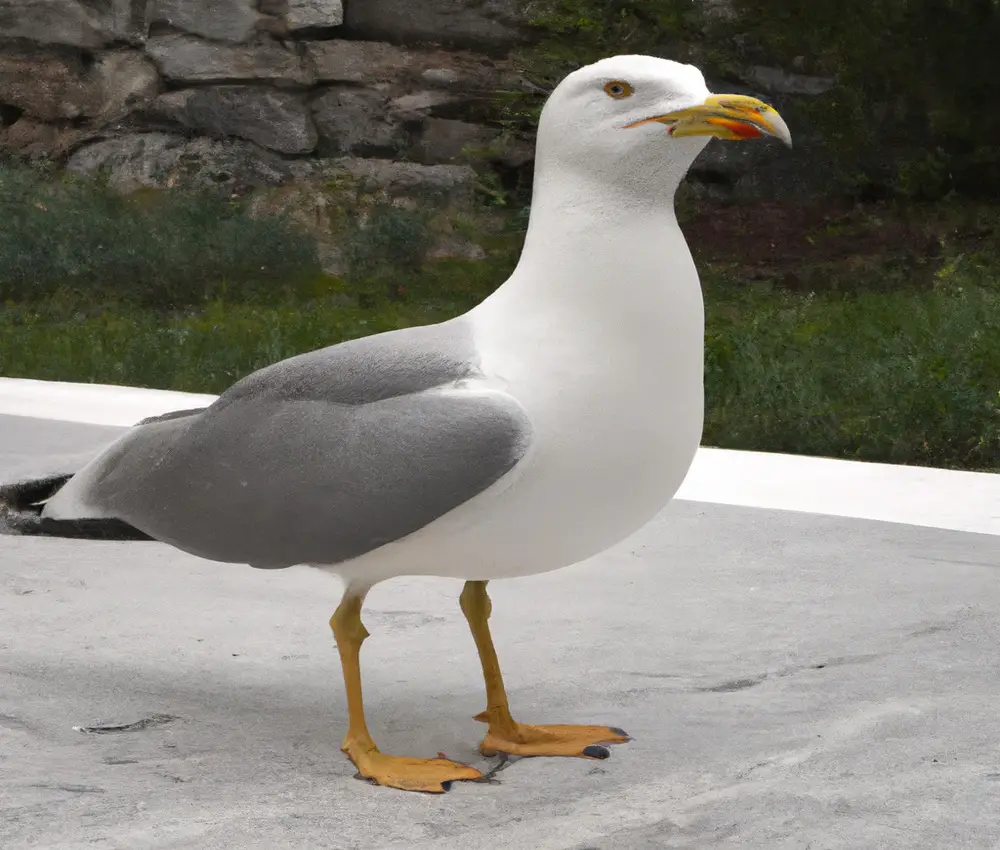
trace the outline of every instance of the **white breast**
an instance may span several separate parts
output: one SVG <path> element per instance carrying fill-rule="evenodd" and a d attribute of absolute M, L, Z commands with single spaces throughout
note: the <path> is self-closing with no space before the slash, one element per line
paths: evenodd
<path fill-rule="evenodd" d="M 596 303 L 581 277 L 566 280 L 577 289 L 571 295 L 551 276 L 539 292 L 537 281 L 514 278 L 470 314 L 484 377 L 467 391 L 508 393 L 523 406 L 534 428 L 530 452 L 511 474 L 477 497 L 404 540 L 382 548 L 337 571 L 369 578 L 405 574 L 425 574 L 481 579 L 518 576 L 557 569 L 598 554 L 638 530 L 668 503 L 684 479 L 700 440 L 703 417 L 703 310 L 700 287 L 684 241 L 681 249 L 648 264 L 648 278 L 624 286 L 610 303 Z"/>

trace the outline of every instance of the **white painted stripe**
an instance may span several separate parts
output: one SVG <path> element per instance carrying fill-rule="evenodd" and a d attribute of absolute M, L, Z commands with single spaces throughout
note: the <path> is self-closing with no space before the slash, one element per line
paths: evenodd
<path fill-rule="evenodd" d="M 764 453 L 701 448 L 677 497 L 685 500 L 877 520 L 1000 536 L 1000 475 Z M 79 384 L 0 378 L 0 413 L 93 424 L 128 426 L 143 418 L 172 410 L 209 405 L 216 396 L 93 384 Z"/>
<path fill-rule="evenodd" d="M 814 513 L 900 523 L 937 528 L 1000 535 L 1000 474 L 970 472 L 789 455 L 702 448 L 676 498 L 696 501 Z M 1000 545 L 995 556 L 1000 567 Z"/>
<path fill-rule="evenodd" d="M 0 378 L 0 414 L 5 414 L 82 423 L 115 426 L 130 426 L 144 418 L 173 410 L 202 407 L 212 403 L 217 396 L 107 385 L 53 382 L 24 379 Z"/>

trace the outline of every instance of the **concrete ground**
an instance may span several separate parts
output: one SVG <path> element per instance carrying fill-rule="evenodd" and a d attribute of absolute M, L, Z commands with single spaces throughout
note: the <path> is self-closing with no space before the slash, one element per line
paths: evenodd
<path fill-rule="evenodd" d="M 603 723 L 625 727 L 634 738 L 604 762 L 563 759 L 512 760 L 491 784 L 457 783 L 446 796 L 408 794 L 359 782 L 338 748 L 347 714 L 336 655 L 326 622 L 340 595 L 333 578 L 304 568 L 272 573 L 202 561 L 159 545 L 0 537 L 0 848 L 24 848 L 321 848 L 638 850 L 725 847 L 777 850 L 996 848 L 1000 839 L 1000 538 L 988 534 L 694 501 L 677 501 L 628 544 L 584 564 L 544 576 L 492 583 L 494 633 L 517 717 L 527 721 Z M 483 727 L 470 718 L 484 707 L 478 662 L 457 603 L 458 582 L 402 578 L 375 588 L 369 599 L 363 660 L 370 724 L 384 751 L 493 764 L 475 752 Z M 0 415 L 0 482 L 28 468 L 43 472 L 50 457 L 95 449 L 117 428 Z M 984 494 L 983 529 L 999 511 L 1000 487 L 977 477 Z M 118 731 L 86 732 L 83 727 L 131 725 Z"/>

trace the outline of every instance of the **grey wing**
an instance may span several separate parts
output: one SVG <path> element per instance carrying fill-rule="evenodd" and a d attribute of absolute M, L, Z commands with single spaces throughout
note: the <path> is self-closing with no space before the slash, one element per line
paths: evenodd
<path fill-rule="evenodd" d="M 275 569 L 302 563 L 334 564 L 350 559 L 416 531 L 491 486 L 516 465 L 530 445 L 530 422 L 519 404 L 507 395 L 424 391 L 353 405 L 329 400 L 254 393 L 237 397 L 198 413 L 153 421 L 133 429 L 66 485 L 47 505 L 43 515 L 59 517 L 74 511 L 123 520 L 150 536 L 206 558 Z"/>

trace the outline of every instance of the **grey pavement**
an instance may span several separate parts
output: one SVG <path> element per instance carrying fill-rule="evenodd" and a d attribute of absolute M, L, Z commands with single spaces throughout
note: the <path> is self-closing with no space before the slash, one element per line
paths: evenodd
<path fill-rule="evenodd" d="M 358 782 L 338 746 L 347 719 L 338 663 L 326 622 L 339 597 L 337 581 L 307 567 L 273 573 L 202 561 L 159 545 L 0 537 L 0 848 L 333 848 L 635 850 L 724 847 L 775 850 L 1000 848 L 1000 538 L 841 518 L 677 502 L 629 543 L 583 565 L 542 576 L 492 583 L 494 633 L 517 717 L 526 721 L 603 723 L 625 727 L 635 738 L 604 762 L 540 758 L 510 762 L 492 784 L 458 784 L 445 796 L 407 794 Z M 459 583 L 436 579 L 401 579 L 378 586 L 370 596 L 363 661 L 370 725 L 384 751 L 452 758 L 490 766 L 474 749 L 485 728 L 471 719 L 484 705 L 478 662 L 457 603 Z M 45 471 L 49 456 L 83 452 L 114 436 L 115 429 L 0 416 L 0 480 L 29 467 Z M 99 734 L 79 727 L 137 723 L 139 727 Z"/>

